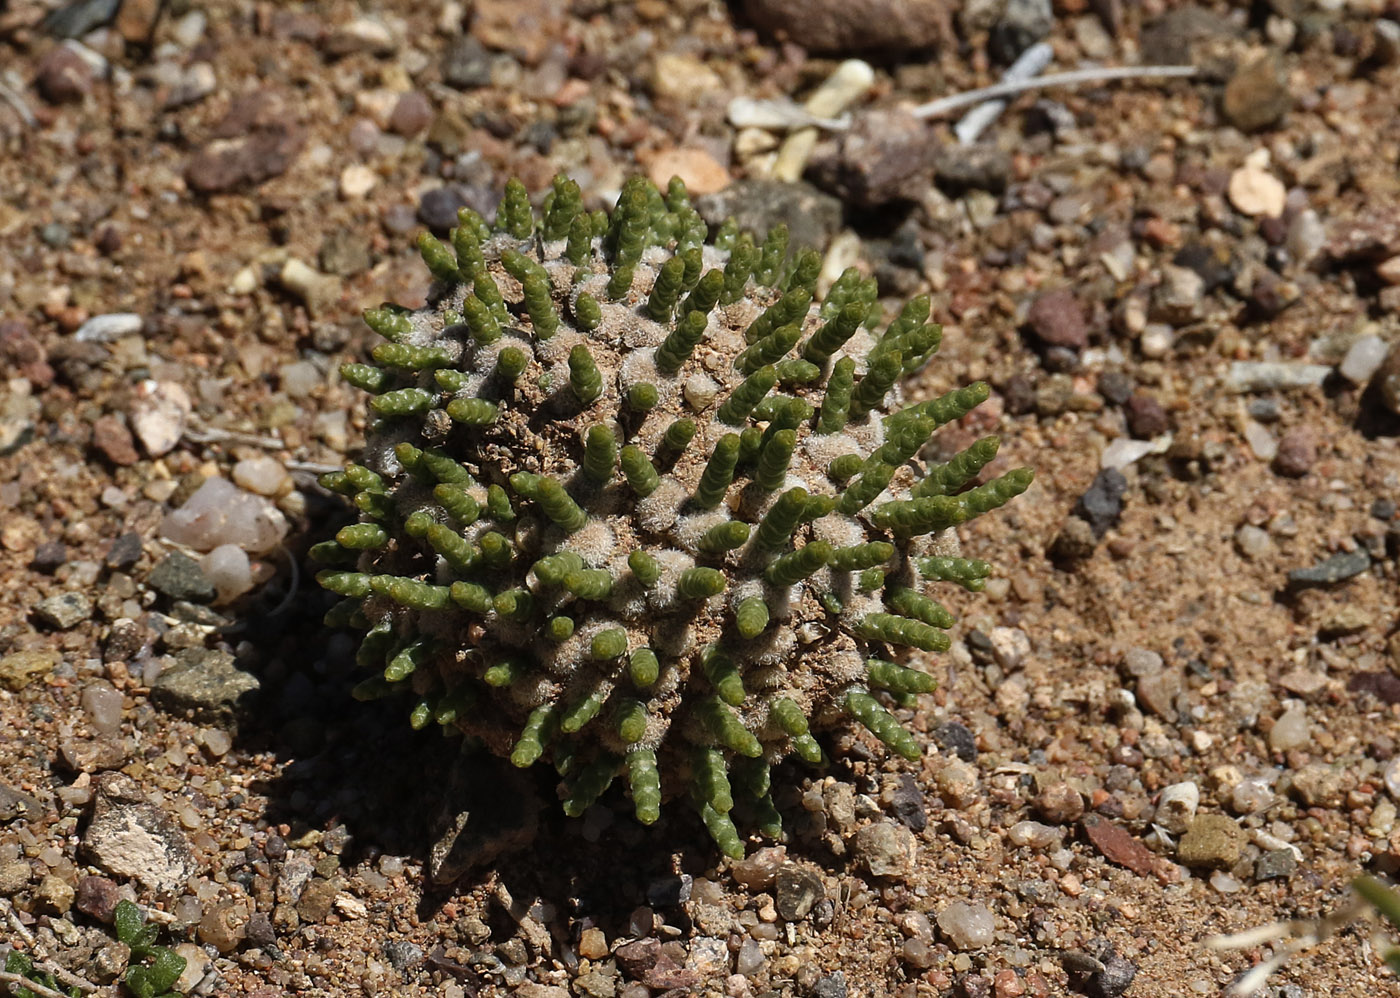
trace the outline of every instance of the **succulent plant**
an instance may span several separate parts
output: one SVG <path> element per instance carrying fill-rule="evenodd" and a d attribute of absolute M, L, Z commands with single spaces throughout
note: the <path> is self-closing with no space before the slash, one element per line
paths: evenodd
<path fill-rule="evenodd" d="M 966 489 L 998 451 L 994 436 L 919 472 L 913 463 L 932 433 L 988 397 L 984 383 L 904 406 L 899 381 L 925 364 L 941 342 L 927 296 L 914 299 L 882 331 L 875 282 L 849 269 L 817 303 L 818 254 L 789 251 L 781 226 L 759 243 L 727 222 L 712 238 L 678 180 L 664 194 L 645 180 L 628 181 L 612 214 L 584 210 L 578 185 L 559 177 L 537 217 L 521 184 L 510 182 L 493 226 L 464 208 L 447 244 L 423 233 L 418 248 L 436 280 L 428 306 L 415 312 L 388 306 L 366 312 L 367 323 L 387 341 L 373 348 L 373 364 L 346 364 L 342 377 L 374 396 L 364 458 L 322 481 L 352 499 L 362 519 L 313 549 L 321 585 L 345 597 L 327 619 L 367 629 L 357 659 L 376 673 L 356 689 L 363 698 L 411 690 L 411 724 L 458 729 L 522 768 L 545 759 L 559 771 L 565 812 L 578 816 L 623 775 L 639 820 L 655 822 L 664 798 L 689 795 L 724 853 L 744 853 L 731 813 L 745 815 L 768 835 L 781 829 L 769 791 L 771 766 L 789 754 L 819 764 L 824 756 L 812 733 L 855 719 L 900 756 L 918 758 L 920 747 L 889 711 L 935 685 L 906 650 L 944 651 L 953 617 L 924 590 L 938 580 L 980 590 L 990 566 L 960 557 L 953 527 L 1024 492 L 1032 473 L 1024 468 Z"/>

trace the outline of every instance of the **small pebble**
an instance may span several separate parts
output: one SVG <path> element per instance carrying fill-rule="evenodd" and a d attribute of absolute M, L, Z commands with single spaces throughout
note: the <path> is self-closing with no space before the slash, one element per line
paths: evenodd
<path fill-rule="evenodd" d="M 1275 722 L 1268 735 L 1269 747 L 1276 752 L 1285 752 L 1306 746 L 1311 738 L 1311 727 L 1308 720 L 1305 708 L 1300 704 L 1294 703 Z"/>
<path fill-rule="evenodd" d="M 1274 471 L 1287 477 L 1302 477 L 1310 471 L 1318 459 L 1318 442 L 1316 434 L 1312 427 L 1304 425 L 1291 429 L 1280 439 L 1277 453 L 1273 462 Z"/>
<path fill-rule="evenodd" d="M 1274 549 L 1273 541 L 1264 529 L 1246 523 L 1237 529 L 1235 535 L 1235 544 L 1242 555 L 1251 560 L 1258 560 L 1268 556 Z"/>
<path fill-rule="evenodd" d="M 1384 361 L 1388 351 L 1388 347 L 1385 341 L 1376 335 L 1369 335 L 1358 338 L 1349 348 L 1338 368 L 1340 374 L 1355 385 L 1362 385 L 1368 383 Z"/>
<path fill-rule="evenodd" d="M 89 619 L 95 610 L 88 596 L 78 592 L 68 592 L 41 600 L 33 608 L 34 615 L 42 622 L 58 630 L 67 630 Z"/>
<path fill-rule="evenodd" d="M 1225 815 L 1215 814 L 1198 815 L 1192 822 L 1178 844 L 1177 859 L 1185 866 L 1230 869 L 1238 860 L 1246 841 L 1246 834 L 1235 821 Z"/>
<path fill-rule="evenodd" d="M 995 920 L 993 914 L 985 905 L 956 900 L 941 909 L 935 919 L 941 934 L 954 949 L 962 951 L 979 949 L 992 943 L 995 930 Z"/>

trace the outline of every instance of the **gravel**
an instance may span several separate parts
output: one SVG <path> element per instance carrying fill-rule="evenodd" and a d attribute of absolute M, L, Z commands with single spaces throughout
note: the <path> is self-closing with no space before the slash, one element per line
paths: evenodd
<path fill-rule="evenodd" d="M 11 2 L 0 26 L 8 82 L 29 115 L 0 100 L 0 232 L 0 689 L 0 796 L 0 888 L 24 924 L 63 963 L 106 983 L 123 969 L 102 927 L 120 896 L 170 913 L 162 938 L 188 955 L 199 993 L 625 995 L 704 986 L 726 994 L 1138 995 L 1221 992 L 1257 954 L 1202 954 L 1204 936 L 1326 911 L 1359 862 L 1391 868 L 1399 764 L 1384 709 L 1400 699 L 1392 637 L 1397 458 L 1400 217 L 1385 202 L 1393 172 L 1388 23 L 1344 6 L 1236 20 L 1190 5 L 1136 18 L 1110 2 L 1045 18 L 1045 3 L 844 4 L 839 12 L 780 2 L 781 24 L 717 5 L 496 0 L 425 5 L 194 5 Z M 735 209 L 759 232 L 776 224 L 876 276 L 889 299 L 927 292 L 947 335 L 938 362 L 908 381 L 915 399 L 972 379 L 995 386 L 986 410 L 940 430 L 941 459 L 990 433 L 1002 441 L 995 467 L 1035 466 L 1033 493 L 962 537 L 962 553 L 995 565 L 985 594 L 938 589 L 957 619 L 951 650 L 927 662 L 941 689 L 900 712 L 925 750 L 918 764 L 893 761 L 864 734 L 826 740 L 830 767 L 777 766 L 773 794 L 787 830 L 782 848 L 755 838 L 745 865 L 720 863 L 684 807 L 648 830 L 630 821 L 625 795 L 606 797 L 581 824 L 496 807 L 553 792 L 527 779 L 468 802 L 449 794 L 456 748 L 402 724 L 407 704 L 352 702 L 354 644 L 319 624 L 328 604 L 283 557 L 333 533 L 346 516 L 312 471 L 353 458 L 364 402 L 335 373 L 369 348 L 357 313 L 384 300 L 414 307 L 430 290 L 411 243 L 424 224 L 445 235 L 464 203 L 491 217 L 505 176 L 520 176 L 537 199 L 564 169 L 598 207 L 637 169 L 732 185 L 702 202 L 709 221 Z M 1059 90 L 962 146 L 909 107 L 996 79 L 998 61 L 1043 32 L 1063 64 L 1191 61 L 1199 79 Z M 733 96 L 806 98 L 836 63 L 805 54 L 887 33 L 870 55 L 877 81 L 846 136 L 826 135 L 806 174 L 830 189 L 764 179 L 782 133 L 730 127 L 724 109 Z M 1344 932 L 1303 969 L 1317 994 L 1384 993 L 1379 964 Z M 1151 825 L 1228 820 L 1242 833 L 1234 863 L 1220 849 L 1192 868 Z M 214 478 L 227 485 L 183 547 L 161 541 L 161 523 Z M 955 902 L 988 915 L 987 942 L 957 949 L 939 918 Z M 84 844 L 116 817 L 139 829 L 135 858 Z M 225 514 L 236 506 L 274 529 L 232 537 Z M 1184 783 L 1199 788 L 1196 815 L 1176 809 Z M 118 770 L 138 791 L 115 800 L 108 782 Z M 1115 467 L 1127 489 L 1094 479 Z"/>

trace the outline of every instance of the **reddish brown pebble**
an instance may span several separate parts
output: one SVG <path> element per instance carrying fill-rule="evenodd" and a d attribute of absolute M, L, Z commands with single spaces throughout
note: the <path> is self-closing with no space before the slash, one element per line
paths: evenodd
<path fill-rule="evenodd" d="M 1307 474 L 1316 462 L 1318 457 L 1318 445 L 1315 432 L 1308 426 L 1299 426 L 1288 431 L 1281 439 L 1273 464 L 1275 472 L 1286 477 L 1301 477 Z"/>
<path fill-rule="evenodd" d="M 82 56 L 66 45 L 59 45 L 47 53 L 38 65 L 35 85 L 44 99 L 54 104 L 75 103 L 80 101 L 91 91 L 94 75 L 92 67 Z"/>
<path fill-rule="evenodd" d="M 412 137 L 426 130 L 435 117 L 432 105 L 426 96 L 416 91 L 410 91 L 399 98 L 389 118 L 388 127 L 390 131 L 404 137 Z"/>
<path fill-rule="evenodd" d="M 618 947 L 614 954 L 619 966 L 628 977 L 635 980 L 642 978 L 655 967 L 660 956 L 660 941 L 649 937 L 632 941 Z"/>
<path fill-rule="evenodd" d="M 1084 818 L 1083 827 L 1091 843 L 1105 858 L 1143 876 L 1153 872 L 1156 856 L 1139 840 L 1123 829 L 1095 815 Z"/>
<path fill-rule="evenodd" d="M 124 423 L 115 415 L 107 414 L 98 418 L 93 425 L 93 445 L 112 463 L 119 466 L 133 466 L 140 459 L 135 447 L 132 435 Z"/>
<path fill-rule="evenodd" d="M 1129 398 L 1125 406 L 1125 414 L 1130 432 L 1133 437 L 1140 439 L 1150 439 L 1165 433 L 1170 427 L 1170 420 L 1164 408 L 1157 399 L 1149 395 L 1138 394 Z"/>
<path fill-rule="evenodd" d="M 1027 315 L 1027 324 L 1041 342 L 1050 346 L 1059 346 L 1074 350 L 1083 349 L 1087 343 L 1087 331 L 1082 306 L 1068 289 L 1058 289 L 1041 294 L 1031 306 Z"/>
<path fill-rule="evenodd" d="M 80 879 L 77 885 L 75 905 L 79 911 L 101 922 L 109 924 L 113 921 L 115 907 L 121 899 L 118 886 L 115 881 L 105 877 L 95 876 L 85 876 Z"/>
<path fill-rule="evenodd" d="M 1027 992 L 1025 986 L 1014 970 L 1006 969 L 998 972 L 994 978 L 993 991 L 995 998 L 1019 998 Z"/>

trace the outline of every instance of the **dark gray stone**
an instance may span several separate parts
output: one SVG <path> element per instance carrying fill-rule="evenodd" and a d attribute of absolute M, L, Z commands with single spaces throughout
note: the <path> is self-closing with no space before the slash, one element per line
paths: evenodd
<path fill-rule="evenodd" d="M 842 224 L 842 206 L 840 200 L 806 183 L 765 180 L 740 180 L 721 192 L 696 198 L 695 207 L 709 226 L 717 227 L 732 216 L 742 230 L 751 232 L 760 240 L 772 228 L 780 223 L 788 226 L 791 247 L 824 251 Z"/>
<path fill-rule="evenodd" d="M 1010 155 L 996 147 L 984 144 L 948 145 L 943 147 L 935 162 L 935 177 L 939 187 L 951 195 L 959 195 L 971 190 L 984 190 L 996 194 L 1002 193 L 1006 188 L 1011 168 Z"/>
<path fill-rule="evenodd" d="M 1109 468 L 1100 471 L 1087 491 L 1082 495 L 1073 512 L 1088 523 L 1096 539 L 1101 539 L 1106 532 L 1117 523 L 1121 515 L 1123 506 L 1122 500 L 1127 488 L 1127 480 L 1118 469 Z"/>
<path fill-rule="evenodd" d="M 148 585 L 172 599 L 205 603 L 210 602 L 216 597 L 216 590 L 212 582 L 204 576 L 197 562 L 179 551 L 168 555 L 153 568 L 146 581 Z"/>
<path fill-rule="evenodd" d="M 1288 879 L 1296 872 L 1298 864 L 1294 853 L 1288 849 L 1279 849 L 1265 852 L 1256 859 L 1254 869 L 1254 876 L 1257 882 L 1273 879 Z"/>
<path fill-rule="evenodd" d="M 1293 570 L 1288 573 L 1288 580 L 1291 585 L 1298 587 L 1329 585 L 1344 581 L 1354 577 L 1370 567 L 1370 558 L 1365 549 L 1360 548 L 1351 552 L 1341 552 L 1311 567 Z"/>
<path fill-rule="evenodd" d="M 424 956 L 422 949 L 415 944 L 402 940 L 390 940 L 383 945 L 384 956 L 395 969 L 401 972 L 405 972 L 412 969 L 422 963 Z"/>
<path fill-rule="evenodd" d="M 776 875 L 775 890 L 776 907 L 780 917 L 787 922 L 799 921 L 806 917 L 818 900 L 825 896 L 825 889 L 819 876 L 812 870 L 796 865 L 785 865 Z"/>
<path fill-rule="evenodd" d="M 126 571 L 135 565 L 142 555 L 142 540 L 140 535 L 132 530 L 118 536 L 112 543 L 104 557 L 104 561 L 107 567 L 115 570 Z"/>
<path fill-rule="evenodd" d="M 7 822 L 20 818 L 33 821 L 41 817 L 46 809 L 39 800 L 32 796 L 0 782 L 0 823 Z"/>
<path fill-rule="evenodd" d="M 483 87 L 490 83 L 492 56 L 474 36 L 464 35 L 457 38 L 444 53 L 441 65 L 443 81 L 450 86 L 460 89 Z"/>
<path fill-rule="evenodd" d="M 900 775 L 898 787 L 893 792 L 891 802 L 891 811 L 898 820 L 911 830 L 917 832 L 922 831 L 927 825 L 927 817 L 924 807 L 924 796 L 913 776 L 906 773 Z"/>
<path fill-rule="evenodd" d="M 1009 65 L 1026 49 L 1047 37 L 1054 25 L 1054 17 L 1050 0 L 1008 0 L 1000 19 L 993 29 L 989 41 L 989 50 L 994 59 Z"/>
<path fill-rule="evenodd" d="M 951 752 L 964 762 L 972 762 L 977 758 L 978 752 L 975 735 L 967 727 L 956 721 L 950 721 L 942 723 L 934 730 L 933 737 L 941 749 Z"/>
<path fill-rule="evenodd" d="M 813 988 L 812 995 L 816 998 L 847 998 L 847 988 L 843 972 L 837 971 L 818 980 Z"/>

